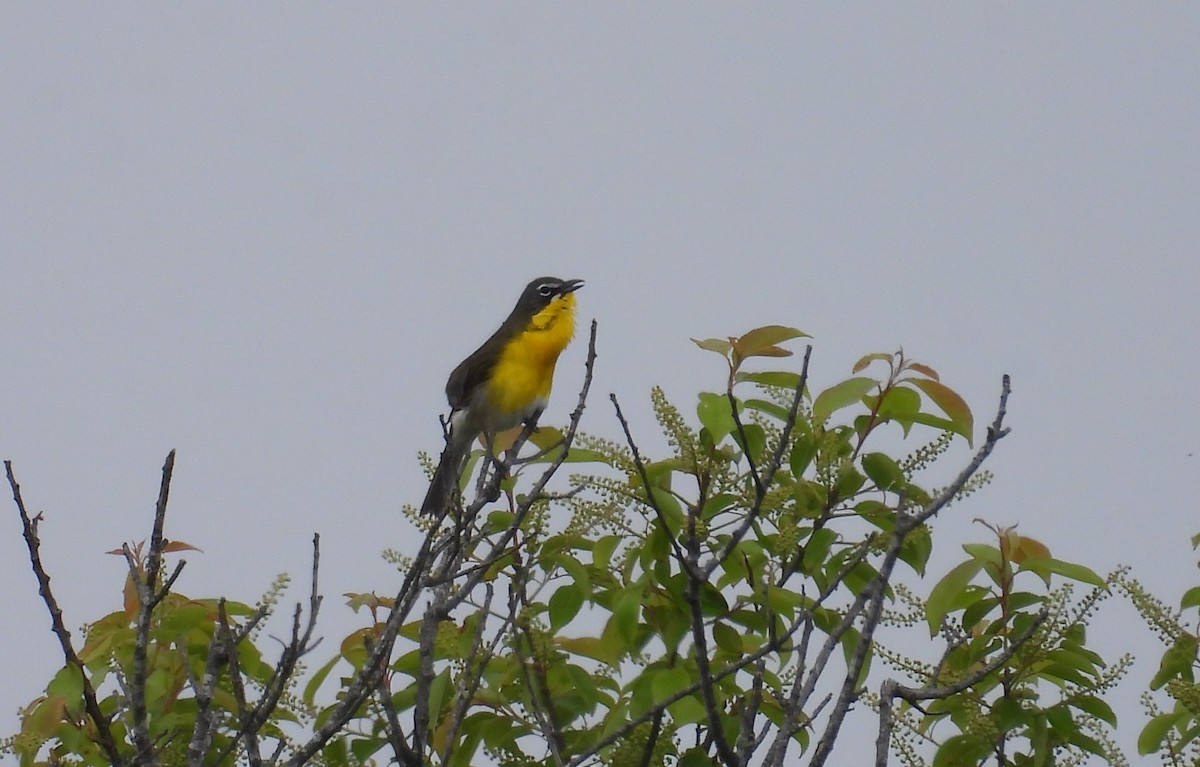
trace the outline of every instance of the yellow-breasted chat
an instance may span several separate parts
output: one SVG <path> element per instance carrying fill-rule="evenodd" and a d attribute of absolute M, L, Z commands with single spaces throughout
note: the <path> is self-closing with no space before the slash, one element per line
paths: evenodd
<path fill-rule="evenodd" d="M 575 291 L 583 286 L 583 281 L 541 277 L 529 282 L 512 311 L 495 333 L 456 367 L 450 375 L 445 388 L 451 411 L 447 441 L 421 508 L 422 515 L 440 514 L 452 500 L 473 440 L 482 433 L 490 446 L 493 435 L 537 418 L 545 407 L 550 393 L 557 359 L 574 335 Z"/>

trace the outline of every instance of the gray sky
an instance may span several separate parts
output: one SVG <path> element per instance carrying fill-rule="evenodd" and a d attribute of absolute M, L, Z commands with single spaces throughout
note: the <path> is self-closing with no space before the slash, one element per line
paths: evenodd
<path fill-rule="evenodd" d="M 1012 434 L 995 454 L 993 486 L 950 514 L 934 571 L 958 560 L 958 542 L 986 537 L 970 518 L 1016 523 L 1059 555 L 1104 570 L 1125 562 L 1171 602 L 1198 578 L 1187 536 L 1200 530 L 1194 491 L 1200 468 L 1196 291 L 1200 283 L 1200 5 L 1084 2 L 1076 4 L 730 5 L 673 4 L 356 6 L 350 14 L 294 4 L 3 4 L 0 13 L 0 457 L 13 459 L 29 506 L 45 512 L 43 554 L 72 627 L 117 607 L 124 563 L 102 552 L 147 535 L 163 456 L 179 448 L 168 535 L 198 545 L 179 588 L 186 594 L 255 600 L 279 570 L 304 578 L 311 532 L 323 533 L 327 652 L 355 620 L 339 602 L 342 591 L 392 590 L 395 579 L 377 552 L 414 540 L 399 508 L 425 491 L 415 451 L 438 449 L 447 372 L 500 322 L 526 281 L 542 274 L 585 279 L 581 319 L 600 321 L 598 377 L 586 428 L 615 432 L 604 394 L 617 391 L 652 445 L 647 389 L 659 382 L 682 403 L 724 381 L 719 361 L 687 341 L 778 321 L 813 333 L 815 384 L 839 381 L 860 354 L 904 347 L 967 397 L 981 422 L 991 418 L 1002 372 L 1013 374 Z M 15 707 L 35 696 L 60 663 L 10 504 L 1 536 L 0 733 L 16 729 Z M 562 420 L 575 399 L 584 349 L 578 342 L 564 355 L 548 421 Z M 1142 662 L 1125 689 L 1132 701 L 1157 664 L 1158 647 L 1133 630 L 1111 647 L 1141 647 Z"/>

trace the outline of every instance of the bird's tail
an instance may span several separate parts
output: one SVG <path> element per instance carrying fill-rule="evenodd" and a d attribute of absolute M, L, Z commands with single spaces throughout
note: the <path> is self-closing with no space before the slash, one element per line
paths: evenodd
<path fill-rule="evenodd" d="M 452 428 L 445 447 L 440 458 L 421 508 L 421 515 L 434 516 L 442 514 L 453 499 L 458 489 L 458 483 L 473 436 L 460 424 L 457 428 Z"/>

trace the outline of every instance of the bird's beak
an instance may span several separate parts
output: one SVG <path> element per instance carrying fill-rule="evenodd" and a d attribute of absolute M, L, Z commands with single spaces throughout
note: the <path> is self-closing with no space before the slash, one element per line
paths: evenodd
<path fill-rule="evenodd" d="M 559 290 L 559 295 L 566 295 L 575 291 L 584 286 L 584 281 L 577 279 L 565 281 Z"/>

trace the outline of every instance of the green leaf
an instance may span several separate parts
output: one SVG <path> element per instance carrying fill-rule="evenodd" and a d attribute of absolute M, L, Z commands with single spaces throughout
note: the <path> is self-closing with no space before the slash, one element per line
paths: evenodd
<path fill-rule="evenodd" d="M 735 506 L 741 500 L 741 496 L 730 493 L 716 493 L 708 498 L 705 502 L 701 514 L 701 519 L 708 520 L 720 513 Z"/>
<path fill-rule="evenodd" d="M 75 666 L 64 666 L 57 672 L 55 676 L 47 686 L 46 691 L 49 696 L 62 698 L 74 709 L 82 709 L 83 693 L 84 688 L 82 672 Z"/>
<path fill-rule="evenodd" d="M 902 386 L 894 386 L 886 391 L 882 401 L 878 404 L 877 415 L 882 418 L 893 419 L 903 422 L 912 422 L 920 411 L 921 397 L 916 391 Z"/>
<path fill-rule="evenodd" d="M 1200 586 L 1194 586 L 1186 591 L 1181 600 L 1180 608 L 1183 609 L 1200 606 Z"/>
<path fill-rule="evenodd" d="M 700 392 L 697 408 L 697 415 L 702 425 L 707 428 L 712 436 L 714 444 L 718 443 L 735 429 L 736 425 L 727 395 L 708 392 Z"/>
<path fill-rule="evenodd" d="M 746 346 L 753 346 L 774 345 L 802 337 L 808 338 L 812 335 L 793 327 L 778 325 L 767 325 L 752 330 L 742 335 L 739 339 Z"/>
<path fill-rule="evenodd" d="M 835 481 L 834 490 L 837 498 L 853 498 L 866 482 L 866 477 L 851 464 L 844 464 Z"/>
<path fill-rule="evenodd" d="M 840 642 L 847 667 L 851 664 L 858 645 L 861 640 L 861 632 L 854 628 L 850 628 L 842 634 Z M 873 657 L 873 653 L 870 643 L 868 643 L 863 663 L 859 671 L 856 687 L 863 685 L 869 672 Z"/>
<path fill-rule="evenodd" d="M 695 679 L 685 669 L 677 667 L 675 668 L 663 668 L 653 675 L 651 682 L 652 697 L 656 705 L 690 686 Z"/>
<path fill-rule="evenodd" d="M 322 756 L 326 764 L 332 767 L 343 767 L 349 764 L 349 756 L 345 739 L 341 738 L 336 738 L 329 741 L 326 746 L 322 749 Z"/>
<path fill-rule="evenodd" d="M 1150 683 L 1150 688 L 1156 690 L 1161 688 L 1169 681 L 1178 677 L 1190 682 L 1192 681 L 1192 667 L 1196 660 L 1199 641 L 1195 635 L 1183 634 L 1177 638 L 1172 646 L 1165 651 L 1161 659 L 1159 668 Z"/>
<path fill-rule="evenodd" d="M 808 435 L 796 435 L 789 455 L 789 467 L 793 476 L 798 479 L 803 476 L 805 471 L 811 463 L 816 454 L 817 450 L 814 440 Z"/>
<path fill-rule="evenodd" d="M 968 405 L 958 393 L 936 380 L 930 379 L 910 379 L 908 382 L 920 389 L 941 409 L 950 420 L 953 426 L 952 430 L 966 438 L 969 445 L 973 444 L 973 415 Z"/>
<path fill-rule="evenodd" d="M 741 635 L 738 631 L 728 624 L 723 622 L 718 622 L 713 625 L 713 635 L 717 647 L 735 658 L 740 657 L 743 653 L 743 645 Z"/>
<path fill-rule="evenodd" d="M 1079 727 L 1072 731 L 1067 739 L 1069 743 L 1078 747 L 1085 751 L 1104 758 L 1108 752 L 1107 748 L 1095 739 L 1087 736 Z"/>
<path fill-rule="evenodd" d="M 911 423 L 924 425 L 942 431 L 953 433 L 957 433 L 953 423 L 948 419 L 928 413 L 919 413 L 911 417 Z"/>
<path fill-rule="evenodd" d="M 629 646 L 633 646 L 636 640 L 638 627 L 638 618 L 641 608 L 642 598 L 641 589 L 626 589 L 617 599 L 613 606 L 612 615 L 613 624 L 618 635 Z"/>
<path fill-rule="evenodd" d="M 818 395 L 813 405 L 813 421 L 819 423 L 823 421 L 836 411 L 860 402 L 870 392 L 879 385 L 874 379 L 863 377 L 854 377 L 845 380 L 825 390 Z"/>
<path fill-rule="evenodd" d="M 755 398 L 748 398 L 743 403 L 745 408 L 759 411 L 781 422 L 786 423 L 790 415 L 790 408 L 771 401 Z"/>
<path fill-rule="evenodd" d="M 1052 558 L 1031 558 L 1021 562 L 1019 570 L 1024 571 L 1031 571 L 1043 576 L 1049 573 L 1057 574 L 1067 578 L 1101 588 L 1106 586 L 1105 580 L 1088 567 Z"/>
<path fill-rule="evenodd" d="M 946 739 L 938 749 L 933 760 L 933 767 L 964 767 L 977 764 L 989 755 L 990 747 L 986 740 L 977 735 L 957 735 Z"/>
<path fill-rule="evenodd" d="M 557 631 L 570 622 L 578 613 L 584 603 L 584 595 L 582 590 L 576 583 L 570 583 L 558 589 L 550 598 L 548 604 L 549 615 L 552 631 Z"/>
<path fill-rule="evenodd" d="M 1068 707 L 1060 703 L 1045 710 L 1047 720 L 1055 733 L 1063 740 L 1067 740 L 1070 736 L 1077 728 L 1073 718 Z"/>
<path fill-rule="evenodd" d="M 716 763 L 702 748 L 697 746 L 690 749 L 683 754 L 678 763 L 679 767 L 713 767 Z"/>
<path fill-rule="evenodd" d="M 1000 731 L 1005 731 L 1014 729 L 1026 722 L 1028 715 L 1023 706 L 1016 699 L 1009 697 L 1001 697 L 992 705 L 990 717 Z"/>
<path fill-rule="evenodd" d="M 724 615 L 729 611 L 728 603 L 721 591 L 711 583 L 706 581 L 700 584 L 698 596 L 702 612 L 705 616 Z"/>
<path fill-rule="evenodd" d="M 692 724 L 707 721 L 707 710 L 704 705 L 694 694 L 683 698 L 670 705 L 668 710 L 675 725 L 681 725 Z M 710 761 L 697 762 L 706 767 L 714 767 L 714 763 Z M 689 762 L 681 760 L 678 766 L 683 767 Z"/>
<path fill-rule="evenodd" d="M 1191 714 L 1185 713 L 1173 713 L 1161 714 L 1152 718 L 1143 729 L 1138 738 L 1138 750 L 1140 755 L 1146 755 L 1159 751 L 1169 731 L 1179 722 Z"/>
<path fill-rule="evenodd" d="M 595 463 L 608 464 L 609 460 L 607 456 L 599 451 L 573 446 L 572 446 L 568 452 L 564 460 L 567 463 Z M 553 458 L 550 454 L 538 459 L 538 462 L 550 462 Z"/>
<path fill-rule="evenodd" d="M 548 570 L 557 565 L 563 569 L 580 589 L 582 594 L 588 594 L 591 590 L 591 586 L 589 569 L 578 559 L 570 553 L 563 551 L 551 552 L 547 555 L 540 557 L 541 564 Z"/>
<path fill-rule="evenodd" d="M 764 459 L 764 450 L 766 442 L 766 434 L 764 428 L 756 423 L 744 423 L 741 432 L 735 430 L 732 434 L 735 441 L 745 454 L 749 456 L 756 464 L 761 466 Z"/>
<path fill-rule="evenodd" d="M 994 546 L 987 544 L 963 544 L 962 548 L 974 559 L 983 564 L 999 565 L 1001 561 L 1001 555 L 999 549 Z"/>
<path fill-rule="evenodd" d="M 903 471 L 893 458 L 881 452 L 866 453 L 862 458 L 862 466 L 866 474 L 875 484 L 878 489 L 885 491 L 894 490 L 904 487 L 907 481 Z"/>
<path fill-rule="evenodd" d="M 388 743 L 387 739 L 379 738 L 356 738 L 351 743 L 351 752 L 359 763 L 363 763 L 377 751 Z"/>
<path fill-rule="evenodd" d="M 571 653 L 600 661 L 610 666 L 616 666 L 625 650 L 619 643 L 596 637 L 557 637 L 554 643 Z"/>
<path fill-rule="evenodd" d="M 800 374 L 789 371 L 765 371 L 763 372 L 739 372 L 735 377 L 735 382 L 752 382 L 762 385 L 794 390 L 800 385 Z"/>
<path fill-rule="evenodd" d="M 671 531 L 677 531 L 681 529 L 684 514 L 683 509 L 677 497 L 668 489 L 657 486 L 651 486 L 648 490 L 649 495 L 653 500 L 652 507 L 656 508 L 662 515 L 666 523 Z"/>
<path fill-rule="evenodd" d="M 933 545 L 932 537 L 928 526 L 922 524 L 910 532 L 904 539 L 899 554 L 899 558 L 910 566 L 918 574 L 923 576 L 932 551 Z"/>
<path fill-rule="evenodd" d="M 341 660 L 340 656 L 336 655 L 320 667 L 313 675 L 306 684 L 303 693 L 303 698 L 304 702 L 311 706 L 314 702 L 316 693 L 336 664 Z"/>
<path fill-rule="evenodd" d="M 810 574 L 818 571 L 828 555 L 832 545 L 838 538 L 838 533 L 827 527 L 813 532 L 802 545 L 803 554 L 801 564 L 801 571 L 805 573 Z"/>
<path fill-rule="evenodd" d="M 450 677 L 450 669 L 446 668 L 435 676 L 429 688 L 429 711 L 432 721 L 436 722 L 440 720 L 442 712 L 449 701 Z"/>
<path fill-rule="evenodd" d="M 1070 700 L 1070 704 L 1076 708 L 1097 718 L 1115 728 L 1117 724 L 1117 718 L 1112 708 L 1103 699 L 1090 695 L 1082 695 Z"/>
<path fill-rule="evenodd" d="M 595 542 L 592 552 L 593 564 L 594 568 L 598 570 L 608 570 L 612 555 L 620 542 L 620 537 L 616 535 L 609 535 L 601 538 Z"/>
<path fill-rule="evenodd" d="M 983 566 L 978 560 L 971 559 L 956 566 L 934 586 L 926 603 L 926 616 L 931 636 L 936 635 L 945 617 L 955 606 L 960 596 Z"/>
<path fill-rule="evenodd" d="M 788 615 L 794 614 L 795 609 L 804 603 L 804 596 L 787 588 L 769 584 L 766 586 L 767 605 L 777 613 Z"/>
<path fill-rule="evenodd" d="M 961 618 L 961 623 L 964 631 L 969 632 L 973 631 L 985 617 L 999 606 L 999 600 L 994 597 L 988 597 L 984 598 L 980 598 L 964 609 Z"/>
<path fill-rule="evenodd" d="M 727 357 L 732 350 L 732 345 L 728 340 L 715 338 L 703 339 L 698 339 L 692 338 L 691 340 L 701 349 L 708 350 Z"/>

